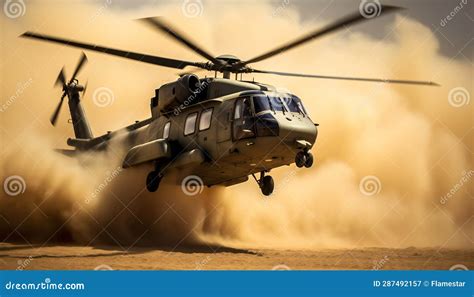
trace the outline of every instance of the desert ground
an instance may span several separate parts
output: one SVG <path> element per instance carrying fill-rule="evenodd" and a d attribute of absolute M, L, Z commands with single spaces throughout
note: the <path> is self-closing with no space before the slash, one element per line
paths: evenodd
<path fill-rule="evenodd" d="M 364 270 L 396 270 L 403 269 L 426 270 L 447 270 L 456 265 L 461 264 L 468 268 L 474 267 L 474 249 L 456 250 L 452 249 L 418 248 L 393 249 L 387 248 L 342 249 L 296 250 L 257 249 L 253 250 L 206 246 L 197 246 L 182 248 L 152 247 L 124 249 L 112 246 L 88 247 L 65 245 L 37 246 L 3 243 L 0 246 L 0 265 L 1 269 L 18 270 L 69 270 L 73 269 L 86 270 L 202 270 L 273 270 L 330 270 L 334 269 L 343 270 L 359 269 Z"/>

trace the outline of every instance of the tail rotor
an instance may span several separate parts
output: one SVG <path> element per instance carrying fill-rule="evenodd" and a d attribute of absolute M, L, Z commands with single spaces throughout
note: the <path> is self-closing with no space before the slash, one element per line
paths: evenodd
<path fill-rule="evenodd" d="M 50 119 L 51 125 L 55 126 L 65 98 L 67 96 L 69 100 L 71 95 L 75 92 L 81 92 L 85 93 L 87 86 L 87 81 L 85 86 L 81 86 L 76 78 L 80 71 L 87 62 L 87 57 L 83 52 L 74 71 L 73 75 L 68 83 L 66 79 L 64 66 L 59 73 L 54 86 L 61 86 L 63 92 L 60 98 L 60 100 Z"/>

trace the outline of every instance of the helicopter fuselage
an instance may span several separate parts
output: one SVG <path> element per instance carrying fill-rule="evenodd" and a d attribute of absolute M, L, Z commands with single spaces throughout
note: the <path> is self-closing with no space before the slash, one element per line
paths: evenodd
<path fill-rule="evenodd" d="M 186 103 L 187 98 L 176 103 L 173 108 L 169 108 L 165 111 L 160 109 L 158 90 L 150 105 L 152 114 L 150 119 L 136 123 L 125 128 L 84 142 L 77 139 L 70 139 L 67 143 L 81 149 L 105 149 L 113 137 L 121 138 L 129 149 L 124 158 L 123 165 L 126 168 L 152 162 L 161 176 L 174 169 L 184 177 L 190 175 L 198 176 L 204 185 L 210 186 L 217 185 L 227 186 L 246 181 L 249 175 L 268 172 L 274 168 L 294 163 L 297 153 L 307 154 L 314 144 L 317 136 L 317 124 L 313 123 L 299 98 L 292 94 L 277 91 L 274 87 L 251 82 L 235 81 L 220 79 L 200 79 L 199 86 L 206 86 L 192 93 L 193 101 Z M 225 94 L 216 98 L 216 94 Z"/>

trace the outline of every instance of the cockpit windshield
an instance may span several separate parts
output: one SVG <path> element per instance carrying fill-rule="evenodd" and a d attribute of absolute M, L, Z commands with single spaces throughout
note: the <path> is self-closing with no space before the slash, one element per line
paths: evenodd
<path fill-rule="evenodd" d="M 253 96 L 255 112 L 257 114 L 264 111 L 271 110 L 277 112 L 290 112 L 299 113 L 306 116 L 307 114 L 300 99 L 294 95 L 280 96 L 265 96 L 262 95 L 258 96 Z"/>
<path fill-rule="evenodd" d="M 294 95 L 292 95 L 291 98 L 294 105 L 298 108 L 298 112 L 299 112 L 307 116 L 308 116 L 308 114 L 301 100 L 301 99 Z"/>

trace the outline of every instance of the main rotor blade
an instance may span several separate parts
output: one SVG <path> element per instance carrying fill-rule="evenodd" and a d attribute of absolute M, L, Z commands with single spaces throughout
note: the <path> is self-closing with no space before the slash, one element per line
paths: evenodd
<path fill-rule="evenodd" d="M 385 83 L 408 84 L 419 85 L 436 86 L 440 86 L 437 83 L 429 81 L 424 81 L 402 80 L 390 79 L 368 78 L 351 77 L 333 76 L 316 75 L 306 74 L 293 73 L 283 72 L 269 71 L 253 69 L 251 72 L 258 73 L 267 74 L 271 74 L 285 76 L 301 77 L 310 78 L 329 79 L 346 80 L 361 81 L 374 82 Z"/>
<path fill-rule="evenodd" d="M 74 80 L 81 69 L 86 62 L 87 64 L 87 58 L 85 54 L 83 52 L 82 55 L 80 59 L 72 76 L 69 83 L 70 83 Z"/>
<path fill-rule="evenodd" d="M 21 37 L 29 38 L 47 41 L 64 45 L 74 47 L 90 50 L 107 54 L 147 63 L 171 68 L 182 69 L 187 66 L 193 66 L 200 67 L 199 63 L 181 60 L 172 59 L 156 56 L 120 50 L 86 43 L 79 42 L 67 39 L 60 38 L 47 35 L 30 32 L 27 32 L 21 35 Z"/>
<path fill-rule="evenodd" d="M 61 85 L 64 89 L 66 85 L 66 81 L 64 71 L 64 67 L 63 67 L 60 72 L 55 83 L 55 85 Z"/>
<path fill-rule="evenodd" d="M 193 51 L 216 65 L 223 65 L 222 61 L 219 60 L 199 46 L 184 36 L 184 34 L 180 32 L 167 23 L 163 19 L 157 18 L 143 18 L 139 20 L 151 26 L 168 35 L 187 47 Z"/>
<path fill-rule="evenodd" d="M 54 127 L 56 123 L 61 109 L 62 105 L 64 101 L 64 97 L 66 96 L 66 92 L 64 92 L 60 100 L 60 101 L 52 115 L 50 119 L 51 124 L 52 124 Z"/>
<path fill-rule="evenodd" d="M 283 45 L 275 49 L 246 61 L 242 61 L 234 64 L 234 69 L 237 69 L 245 65 L 261 61 L 282 53 L 317 38 L 327 34 L 355 24 L 361 22 L 370 20 L 373 18 L 366 18 L 359 11 L 345 17 L 340 20 L 328 25 L 321 29 L 318 29 L 307 34 L 293 41 Z M 380 11 L 380 15 L 384 15 L 404 8 L 394 6 L 382 5 Z"/>

